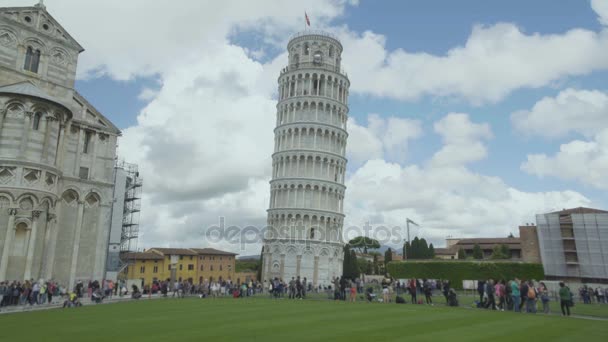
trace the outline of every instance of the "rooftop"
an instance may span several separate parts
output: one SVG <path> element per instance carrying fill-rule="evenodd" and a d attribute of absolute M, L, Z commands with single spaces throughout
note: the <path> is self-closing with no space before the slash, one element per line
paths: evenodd
<path fill-rule="evenodd" d="M 155 247 L 147 249 L 146 253 L 151 253 L 159 255 L 180 255 L 184 256 L 211 255 L 227 255 L 234 256 L 239 254 L 230 252 L 218 250 L 213 248 L 162 248 Z"/>
<path fill-rule="evenodd" d="M 560 211 L 551 212 L 550 214 L 603 214 L 608 214 L 608 211 L 598 209 L 583 207 L 577 207 L 579 208 L 564 209 Z"/>
<path fill-rule="evenodd" d="M 159 254 L 151 252 L 129 252 L 131 253 L 126 253 L 121 257 L 128 260 L 163 260 L 163 256 Z"/>

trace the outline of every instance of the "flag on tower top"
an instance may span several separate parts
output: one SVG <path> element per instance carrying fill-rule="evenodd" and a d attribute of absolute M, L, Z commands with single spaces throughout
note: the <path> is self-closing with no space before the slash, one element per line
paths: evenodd
<path fill-rule="evenodd" d="M 305 13 L 305 17 L 306 23 L 309 27 L 310 25 L 310 21 L 308 16 L 306 12 Z"/>

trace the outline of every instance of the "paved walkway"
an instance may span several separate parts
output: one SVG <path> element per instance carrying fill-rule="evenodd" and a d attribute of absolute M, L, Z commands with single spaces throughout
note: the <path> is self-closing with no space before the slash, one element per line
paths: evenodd
<path fill-rule="evenodd" d="M 45 310 L 63 308 L 64 299 L 58 299 L 54 298 L 51 304 L 47 303 L 39 305 L 23 305 L 0 307 L 0 315 L 13 313 Z M 108 304 L 120 302 L 124 302 L 134 300 L 129 296 L 122 297 L 116 296 L 111 298 L 105 298 L 101 304 Z M 81 298 L 80 300 L 83 306 L 94 305 L 101 305 L 92 302 L 89 298 Z M 157 299 L 162 298 L 158 295 L 154 295 L 150 297 L 146 296 L 142 296 L 139 300 L 144 300 Z"/>

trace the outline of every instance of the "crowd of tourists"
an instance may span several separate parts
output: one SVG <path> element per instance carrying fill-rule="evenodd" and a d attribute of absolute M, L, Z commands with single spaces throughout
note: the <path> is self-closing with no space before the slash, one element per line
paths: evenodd
<path fill-rule="evenodd" d="M 41 280 L 37 281 L 33 280 L 19 281 L 11 281 L 0 282 L 0 307 L 24 305 L 28 305 L 32 306 L 36 305 L 55 304 L 53 303 L 64 301 L 64 306 L 73 306 L 72 304 L 80 303 L 79 299 L 84 297 L 89 298 L 93 301 L 98 303 L 107 297 L 111 297 L 116 294 L 123 295 L 127 292 L 122 284 L 123 291 L 117 291 L 122 286 L 111 281 L 90 281 L 86 284 L 79 280 L 71 290 L 61 284 L 52 280 L 45 281 Z"/>
<path fill-rule="evenodd" d="M 555 300 L 559 302 L 562 315 L 566 316 L 570 316 L 572 306 L 574 306 L 574 295 L 570 288 L 563 282 L 559 282 L 559 289 L 552 294 L 544 282 L 535 282 L 531 280 L 521 280 L 516 278 L 510 281 L 501 280 L 496 282 L 492 279 L 478 281 L 477 289 L 479 296 L 479 301 L 475 301 L 477 307 L 495 310 L 520 312 L 533 313 L 542 312 L 546 314 L 550 314 L 550 301 Z M 599 288 L 593 289 L 585 285 L 579 289 L 580 301 L 586 304 L 590 304 L 592 295 L 596 298 L 597 303 L 604 303 L 607 297 L 608 288 L 604 289 Z"/>
<path fill-rule="evenodd" d="M 163 281 L 155 281 L 150 285 L 143 286 L 143 294 L 148 295 L 159 294 L 163 297 L 171 297 L 184 298 L 187 296 L 198 296 L 201 298 L 212 298 L 230 296 L 238 298 L 252 296 L 258 293 L 262 292 L 262 286 L 259 282 L 251 280 L 242 281 L 238 280 L 235 282 L 229 279 L 228 280 L 210 281 L 206 279 L 201 284 L 195 284 L 187 280 L 172 282 L 168 279 Z"/>
<path fill-rule="evenodd" d="M 0 307 L 22 305 L 42 305 L 47 303 L 51 304 L 54 298 L 64 296 L 67 294 L 66 288 L 52 281 L 44 282 L 26 281 L 22 282 L 14 281 L 12 282 L 0 282 Z"/>

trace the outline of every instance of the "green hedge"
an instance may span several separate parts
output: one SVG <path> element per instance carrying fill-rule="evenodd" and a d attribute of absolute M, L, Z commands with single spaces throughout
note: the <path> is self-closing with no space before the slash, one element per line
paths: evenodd
<path fill-rule="evenodd" d="M 544 279 L 544 272 L 542 264 L 506 262 L 486 262 L 464 261 L 400 261 L 388 263 L 388 271 L 392 277 L 398 279 L 420 278 L 435 279 L 448 279 L 453 287 L 459 290 L 462 286 L 462 280 L 472 280 L 487 279 L 491 278 L 497 280 L 503 279 L 510 280 L 516 277 L 520 279 L 530 279 L 539 280 Z"/>

